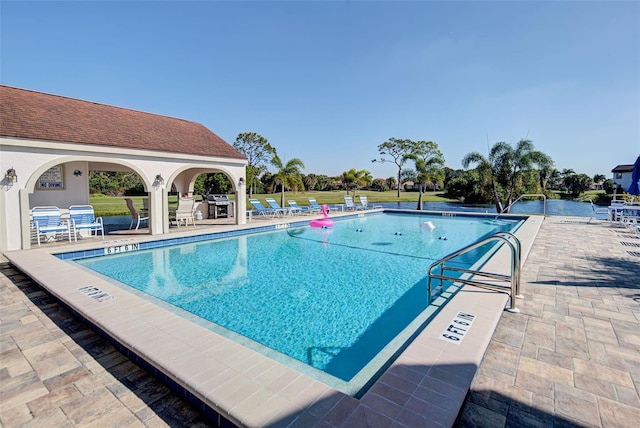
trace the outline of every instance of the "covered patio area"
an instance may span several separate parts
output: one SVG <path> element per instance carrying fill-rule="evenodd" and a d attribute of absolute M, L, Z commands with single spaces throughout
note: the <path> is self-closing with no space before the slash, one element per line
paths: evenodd
<path fill-rule="evenodd" d="M 54 206 L 64 210 L 72 205 L 89 205 L 89 179 L 91 171 L 119 171 L 135 173 L 140 178 L 147 196 L 148 234 L 156 235 L 169 233 L 169 195 L 174 192 L 193 198 L 195 178 L 204 173 L 223 173 L 231 183 L 235 199 L 233 220 L 235 225 L 246 223 L 245 180 L 246 157 L 201 124 L 184 120 L 0 85 L 1 106 L 0 139 L 0 171 L 6 171 L 0 185 L 0 251 L 27 249 L 32 247 L 32 223 L 30 219 L 31 209 L 37 206 Z"/>

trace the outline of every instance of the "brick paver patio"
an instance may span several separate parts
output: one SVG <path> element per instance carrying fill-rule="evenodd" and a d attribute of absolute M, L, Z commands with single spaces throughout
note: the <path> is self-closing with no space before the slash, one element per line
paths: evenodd
<path fill-rule="evenodd" d="M 520 315 L 504 312 L 458 422 L 459 427 L 483 426 L 488 427 L 561 426 L 636 427 L 640 418 L 640 272 L 640 236 L 602 222 L 587 224 L 585 219 L 553 217 L 545 220 L 524 268 L 522 290 L 526 300 L 519 301 Z M 0 423 L 3 427 L 120 426 L 212 426 L 203 416 L 145 371 L 130 361 L 82 323 L 77 320 L 32 282 L 0 259 Z"/>
<path fill-rule="evenodd" d="M 125 357 L 105 340 L 76 319 L 50 296 L 2 259 L 0 263 L 0 425 L 5 428 L 18 427 L 158 427 L 198 427 L 213 426 L 203 416 L 148 373 Z"/>
<path fill-rule="evenodd" d="M 587 224 L 583 219 L 574 221 L 553 216 L 545 220 L 531 251 L 522 274 L 524 299 L 520 304 L 521 314 L 504 313 L 495 332 L 459 421 L 459 427 L 548 427 L 553 426 L 634 427 L 640 424 L 640 235 L 603 222 Z"/>

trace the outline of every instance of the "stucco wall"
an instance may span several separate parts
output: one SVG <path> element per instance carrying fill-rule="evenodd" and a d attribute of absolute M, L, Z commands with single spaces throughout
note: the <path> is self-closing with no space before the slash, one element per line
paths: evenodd
<path fill-rule="evenodd" d="M 626 191 L 627 191 L 631 184 L 631 179 L 632 173 L 630 172 L 622 172 L 624 173 L 620 173 L 621 177 L 617 178 L 618 173 L 613 173 L 613 179 L 614 183 L 619 184 L 625 192 Z"/>
<path fill-rule="evenodd" d="M 117 170 L 128 169 L 136 172 L 141 178 L 150 196 L 151 217 L 149 227 L 151 234 L 169 233 L 166 192 L 171 180 L 176 179 L 177 183 L 182 182 L 181 177 L 193 170 L 223 172 L 229 177 L 236 188 L 241 177 L 245 177 L 246 160 L 209 157 L 141 150 L 110 148 L 102 146 L 47 142 L 0 137 L 0 172 L 3 177 L 8 168 L 14 168 L 18 177 L 18 182 L 8 185 L 6 179 L 2 179 L 0 205 L 0 251 L 30 248 L 29 211 L 33 206 L 51 205 L 67 209 L 70 205 L 87 203 L 89 199 L 88 178 L 91 165 L 115 165 Z M 37 190 L 38 178 L 51 167 L 60 164 L 64 164 L 64 190 Z M 237 211 L 244 214 L 246 208 L 245 198 L 240 197 L 237 206 Z M 159 173 L 165 180 L 164 185 L 153 187 L 153 181 Z M 235 217 L 240 224 L 246 223 L 246 215 L 239 215 Z M 73 174 L 76 169 L 82 171 L 81 177 Z"/>
<path fill-rule="evenodd" d="M 88 162 L 70 162 L 63 165 L 64 181 L 64 189 L 60 190 L 56 189 L 34 190 L 34 193 L 29 196 L 29 202 L 30 208 L 37 206 L 57 206 L 60 208 L 67 208 L 72 205 L 87 204 L 89 201 Z M 76 170 L 82 172 L 81 176 L 73 175 Z"/>

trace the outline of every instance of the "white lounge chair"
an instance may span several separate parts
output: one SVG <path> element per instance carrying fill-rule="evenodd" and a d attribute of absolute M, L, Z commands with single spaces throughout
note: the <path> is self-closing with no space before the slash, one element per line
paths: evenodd
<path fill-rule="evenodd" d="M 93 236 L 94 232 L 96 237 L 100 231 L 104 241 L 104 231 L 103 222 L 101 217 L 95 217 L 94 208 L 90 205 L 74 205 L 69 207 L 69 213 L 75 241 L 77 242 L 77 233 L 83 230 L 87 230 L 90 232 L 90 236 Z"/>
<path fill-rule="evenodd" d="M 345 210 L 361 210 L 365 208 L 360 204 L 356 205 L 353 200 L 354 199 L 350 196 L 346 196 L 345 194 L 344 198 L 344 202 L 345 202 L 344 206 Z"/>
<path fill-rule="evenodd" d="M 361 205 L 363 209 L 375 209 L 384 208 L 380 205 L 369 205 L 368 202 L 368 197 L 363 195 L 361 195 L 360 197 L 359 195 L 360 205 Z"/>
<path fill-rule="evenodd" d="M 67 233 L 69 242 L 71 242 L 71 230 L 68 221 L 61 219 L 61 213 L 58 207 L 52 206 L 45 206 L 41 207 L 36 207 L 32 208 L 32 228 L 34 229 L 37 239 L 38 247 L 41 243 L 41 235 L 55 235 L 59 234 L 63 237 L 65 232 Z"/>
<path fill-rule="evenodd" d="M 178 198 L 178 206 L 175 212 L 170 217 L 170 221 L 174 221 L 179 229 L 182 222 L 186 226 L 188 226 L 189 222 L 195 227 L 195 199 L 191 198 Z"/>

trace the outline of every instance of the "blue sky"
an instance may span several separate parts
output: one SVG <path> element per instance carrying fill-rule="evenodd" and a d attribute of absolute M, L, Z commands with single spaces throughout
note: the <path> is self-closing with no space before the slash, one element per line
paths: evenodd
<path fill-rule="evenodd" d="M 368 169 L 374 177 L 396 176 L 395 165 L 370 162 L 380 156 L 376 147 L 391 137 L 437 142 L 450 168 L 460 168 L 463 155 L 475 151 L 487 154 L 488 146 L 502 140 L 512 144 L 525 137 L 532 140 L 536 149 L 551 155 L 558 169 L 570 168 L 579 173 L 607 175 L 618 164 L 633 163 L 640 152 L 640 2 L 542 2 L 460 2 L 400 1 L 180 2 L 148 1 L 128 2 L 1 2 L 0 82 L 5 85 L 45 92 L 200 122 L 231 144 L 240 132 L 256 132 L 268 139 L 284 161 L 297 156 L 306 164 L 305 173 L 336 175 L 351 168 Z"/>

